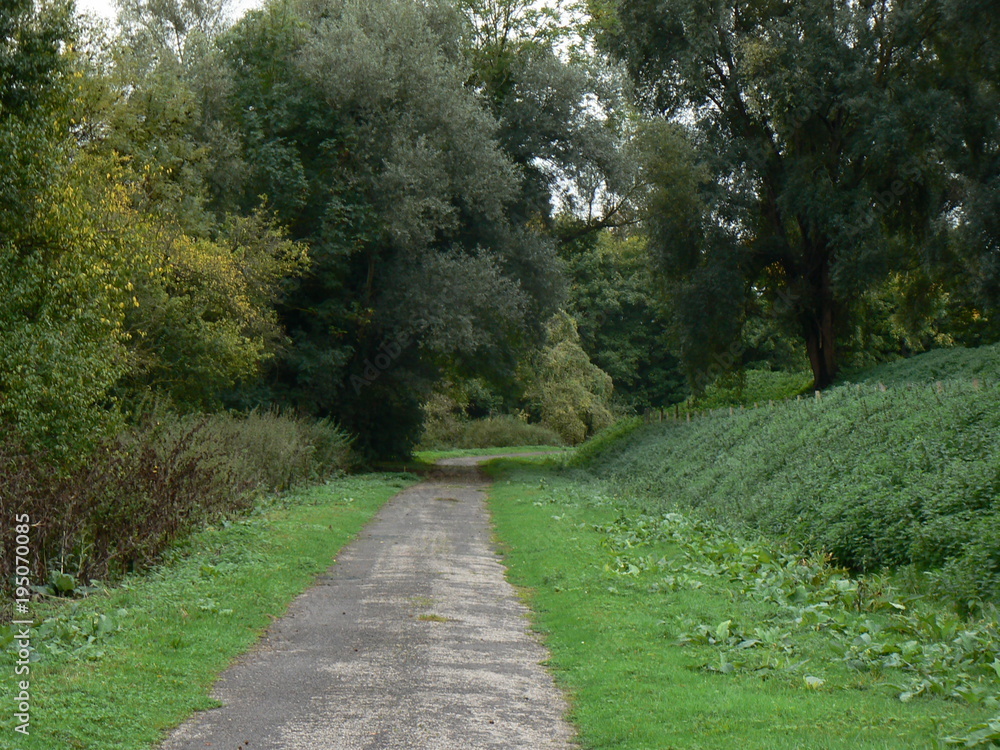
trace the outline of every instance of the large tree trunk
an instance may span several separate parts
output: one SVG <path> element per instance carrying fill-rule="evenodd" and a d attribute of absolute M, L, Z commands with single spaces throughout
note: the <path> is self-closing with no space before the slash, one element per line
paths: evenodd
<path fill-rule="evenodd" d="M 824 259 L 821 263 L 810 286 L 810 299 L 804 300 L 805 308 L 801 317 L 808 356 L 813 374 L 815 387 L 819 389 L 825 388 L 833 383 L 838 371 L 838 366 L 836 346 L 836 306 L 831 287 L 830 271 L 828 261 Z"/>

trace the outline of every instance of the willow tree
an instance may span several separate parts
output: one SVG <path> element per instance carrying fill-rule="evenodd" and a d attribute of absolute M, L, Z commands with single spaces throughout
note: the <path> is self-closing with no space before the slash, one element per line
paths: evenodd
<path fill-rule="evenodd" d="M 937 85 L 935 40 L 944 23 L 939 0 L 891 3 L 835 0 L 624 0 L 591 3 L 604 45 L 628 65 L 647 112 L 675 123 L 653 146 L 653 208 L 649 221 L 653 248 L 672 299 L 677 329 L 687 337 L 686 358 L 702 368 L 714 359 L 738 358 L 741 324 L 749 313 L 762 311 L 793 326 L 804 341 L 817 387 L 827 386 L 839 371 L 838 340 L 851 323 L 852 301 L 892 271 L 919 265 L 934 254 L 948 173 L 941 151 L 957 137 L 938 113 L 953 109 L 957 94 Z"/>
<path fill-rule="evenodd" d="M 470 75 L 460 42 L 465 32 L 463 17 L 446 2 L 302 0 L 272 3 L 245 16 L 222 40 L 232 72 L 230 128 L 240 134 L 242 159 L 246 165 L 240 210 L 252 208 L 263 194 L 296 239 L 309 243 L 312 265 L 308 274 L 291 289 L 281 315 L 292 341 L 270 383 L 272 395 L 318 415 L 332 416 L 359 435 L 358 448 L 382 455 L 407 453 L 423 420 L 420 405 L 443 370 L 473 375 L 516 366 L 518 345 L 534 321 L 546 319 L 560 292 L 555 249 L 511 215 L 521 178 L 497 142 L 497 123 L 467 83 Z"/>

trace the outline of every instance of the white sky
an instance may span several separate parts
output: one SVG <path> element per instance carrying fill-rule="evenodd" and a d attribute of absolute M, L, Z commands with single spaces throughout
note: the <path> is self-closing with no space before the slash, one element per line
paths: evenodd
<path fill-rule="evenodd" d="M 115 0 L 76 0 L 76 6 L 79 12 L 85 12 L 94 13 L 110 20 L 114 19 L 116 15 L 116 11 Z M 234 17 L 240 17 L 247 9 L 260 6 L 264 0 L 231 0 L 231 4 Z"/>

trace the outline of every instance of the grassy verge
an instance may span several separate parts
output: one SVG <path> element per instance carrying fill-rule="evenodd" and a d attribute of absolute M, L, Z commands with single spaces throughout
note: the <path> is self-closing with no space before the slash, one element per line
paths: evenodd
<path fill-rule="evenodd" d="M 164 564 L 145 576 L 130 578 L 121 587 L 77 601 L 39 604 L 34 609 L 33 658 L 30 675 L 30 736 L 14 732 L 15 676 L 9 636 L 0 660 L 0 704 L 8 708 L 0 715 L 0 747 L 18 750 L 145 749 L 162 739 L 164 733 L 195 711 L 215 706 L 208 693 L 215 678 L 235 657 L 250 648 L 270 622 L 332 562 L 335 555 L 391 496 L 410 483 L 412 478 L 388 475 L 370 475 L 341 479 L 297 493 L 245 519 L 199 532 L 174 549 Z"/>
<path fill-rule="evenodd" d="M 534 625 L 545 637 L 556 679 L 570 694 L 573 720 L 585 748 L 795 750 L 938 747 L 949 737 L 969 738 L 962 747 L 993 747 L 971 734 L 995 713 L 1000 686 L 992 659 L 998 647 L 996 623 L 962 621 L 944 608 L 906 598 L 878 579 L 858 580 L 828 566 L 823 558 L 798 556 L 763 542 L 746 542 L 706 524 L 683 521 L 680 516 L 644 515 L 602 495 L 590 478 L 551 467 L 529 467 L 503 461 L 493 465 L 492 515 L 513 584 L 523 587 L 534 611 Z"/>

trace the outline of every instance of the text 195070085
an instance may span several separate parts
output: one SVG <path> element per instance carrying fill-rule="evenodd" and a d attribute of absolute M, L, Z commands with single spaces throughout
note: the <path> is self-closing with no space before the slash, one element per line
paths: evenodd
<path fill-rule="evenodd" d="M 30 577 L 31 566 L 30 561 L 30 518 L 26 513 L 15 516 L 15 546 L 13 551 L 15 555 L 14 608 L 15 615 L 12 623 L 14 630 L 14 645 L 16 649 L 16 659 L 14 670 L 16 685 L 15 712 L 15 731 L 27 735 L 30 727 L 30 662 L 32 621 L 28 618 L 31 586 Z"/>

